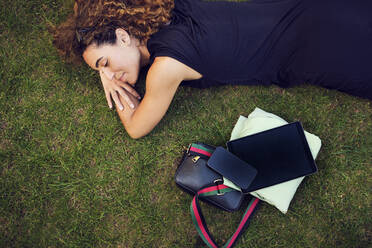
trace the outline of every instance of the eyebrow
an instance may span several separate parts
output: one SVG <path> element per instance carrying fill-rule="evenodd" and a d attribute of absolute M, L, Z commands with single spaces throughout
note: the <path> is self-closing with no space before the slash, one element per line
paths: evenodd
<path fill-rule="evenodd" d="M 99 60 L 98 58 L 95 64 L 96 68 L 100 67 L 99 66 L 99 61 L 104 57 L 100 57 Z"/>

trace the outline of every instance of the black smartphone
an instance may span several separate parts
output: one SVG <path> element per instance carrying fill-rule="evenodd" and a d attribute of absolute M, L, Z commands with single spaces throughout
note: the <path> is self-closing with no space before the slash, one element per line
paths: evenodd
<path fill-rule="evenodd" d="M 207 165 L 212 169 L 223 176 L 228 179 L 239 187 L 243 190 L 247 190 L 250 185 L 253 181 L 257 174 L 257 170 L 249 164 L 236 156 L 222 147 L 217 147 L 207 162 Z"/>

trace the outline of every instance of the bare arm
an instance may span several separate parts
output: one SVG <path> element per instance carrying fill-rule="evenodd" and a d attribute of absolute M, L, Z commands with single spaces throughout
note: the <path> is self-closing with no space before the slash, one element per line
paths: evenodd
<path fill-rule="evenodd" d="M 195 71 L 181 63 L 173 59 L 164 57 L 155 60 L 148 72 L 146 80 L 146 92 L 144 98 L 139 105 L 134 96 L 131 96 L 133 102 L 136 102 L 136 107 L 132 109 L 128 107 L 126 101 L 122 101 L 124 104 L 124 110 L 121 111 L 117 109 L 120 118 L 129 135 L 133 138 L 139 138 L 147 134 L 155 127 L 165 114 L 173 98 L 178 87 L 182 80 L 188 80 L 200 78 L 202 76 Z"/>

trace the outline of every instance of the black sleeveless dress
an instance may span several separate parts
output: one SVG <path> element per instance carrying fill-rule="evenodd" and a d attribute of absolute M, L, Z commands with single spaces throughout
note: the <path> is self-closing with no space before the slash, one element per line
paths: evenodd
<path fill-rule="evenodd" d="M 266 85 L 275 84 L 285 88 L 304 83 L 308 83 L 342 91 L 357 96 L 372 99 L 372 0 L 254 0 L 239 2 L 196 0 L 176 0 L 171 23 L 161 29 L 149 39 L 147 45 L 153 62 L 155 57 L 162 56 L 172 57 L 197 71 L 203 75 L 202 79 L 184 82 L 184 84 L 202 88 L 222 84 Z"/>

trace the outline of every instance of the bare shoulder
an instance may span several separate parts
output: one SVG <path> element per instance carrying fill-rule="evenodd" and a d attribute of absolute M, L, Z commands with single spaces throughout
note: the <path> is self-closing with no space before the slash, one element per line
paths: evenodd
<path fill-rule="evenodd" d="M 170 57 L 157 57 L 154 61 L 150 68 L 149 73 L 151 74 L 155 74 L 158 76 L 156 77 L 167 78 L 173 80 L 180 81 L 178 82 L 185 80 L 194 80 L 199 79 L 203 76 L 201 74 L 190 67 L 182 63 L 177 60 Z"/>

